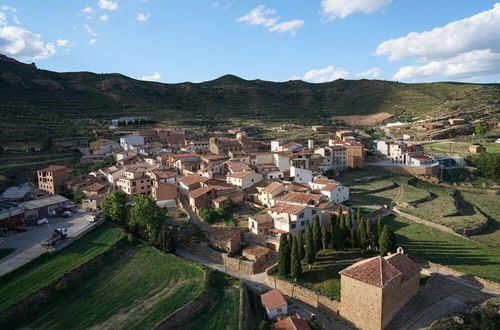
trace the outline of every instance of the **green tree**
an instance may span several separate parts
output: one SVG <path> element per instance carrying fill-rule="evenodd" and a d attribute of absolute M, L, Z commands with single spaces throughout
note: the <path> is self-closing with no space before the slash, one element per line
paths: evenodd
<path fill-rule="evenodd" d="M 484 126 L 480 123 L 476 123 L 475 126 L 475 134 L 482 136 L 486 134 L 486 130 L 485 126 Z"/>
<path fill-rule="evenodd" d="M 312 264 L 314 263 L 315 259 L 316 252 L 313 237 L 313 232 L 311 227 L 308 222 L 306 229 L 306 233 L 305 252 L 305 256 L 306 262 L 308 265 L 310 270 Z"/>
<path fill-rule="evenodd" d="M 358 224 L 359 232 L 359 244 L 362 249 L 366 249 L 368 245 L 368 242 L 366 230 L 366 226 L 363 220 L 360 219 L 360 223 Z"/>
<path fill-rule="evenodd" d="M 293 277 L 296 281 L 301 276 L 302 272 L 301 260 L 300 260 L 298 243 L 297 238 L 293 238 L 292 241 L 291 264 L 291 272 L 290 272 L 292 279 Z"/>
<path fill-rule="evenodd" d="M 315 251 L 318 251 L 320 249 L 321 243 L 321 227 L 319 222 L 319 218 L 316 214 L 313 218 L 313 226 L 312 224 L 313 237 L 314 247 Z"/>
<path fill-rule="evenodd" d="M 379 217 L 377 221 L 377 237 L 380 239 L 382 233 L 383 227 L 382 223 L 382 219 Z M 379 241 L 378 239 L 377 242 Z"/>
<path fill-rule="evenodd" d="M 325 249 L 327 248 L 330 240 L 330 233 L 327 228 L 327 226 L 325 222 L 324 221 L 321 230 L 321 236 L 322 248 Z"/>
<path fill-rule="evenodd" d="M 165 210 L 156 204 L 155 200 L 151 197 L 146 195 L 140 195 L 135 198 L 135 204 L 130 211 L 130 219 L 129 223 L 132 230 L 139 234 L 140 237 L 152 244 L 157 244 L 158 233 L 160 233 L 165 224 L 166 216 L 167 215 Z"/>
<path fill-rule="evenodd" d="M 286 233 L 280 235 L 280 244 L 278 252 L 278 274 L 282 276 L 287 276 L 290 272 L 290 253 L 291 255 L 288 238 Z"/>
<path fill-rule="evenodd" d="M 379 244 L 380 254 L 383 256 L 387 255 L 387 253 L 392 252 L 396 252 L 396 242 L 395 235 L 391 227 L 387 224 L 383 227 L 382 233 L 379 239 Z"/>
<path fill-rule="evenodd" d="M 332 244 L 335 250 L 339 250 L 343 249 L 343 243 L 344 241 L 343 232 L 341 228 L 339 223 L 336 223 L 332 234 Z"/>
<path fill-rule="evenodd" d="M 81 191 L 79 190 L 75 192 L 74 195 L 73 199 L 75 203 L 81 203 L 84 198 L 86 198 L 86 195 Z"/>
<path fill-rule="evenodd" d="M 303 260 L 305 256 L 304 244 L 303 240 L 303 236 L 301 232 L 299 232 L 297 236 L 297 241 L 299 257 L 300 260 Z"/>
<path fill-rule="evenodd" d="M 127 223 L 128 210 L 126 205 L 127 201 L 127 196 L 123 191 L 119 190 L 113 190 L 109 195 L 105 197 L 102 203 L 102 207 L 103 215 L 108 219 L 120 225 L 125 226 Z"/>
<path fill-rule="evenodd" d="M 331 249 L 334 249 L 334 231 L 336 224 L 337 223 L 332 221 L 330 225 L 329 235 L 330 237 L 329 243 L 328 247 Z M 333 218 L 332 219 L 333 221 Z"/>
<path fill-rule="evenodd" d="M 59 191 L 59 195 L 60 195 L 68 199 L 73 199 L 74 197 L 73 191 L 64 184 L 60 187 Z"/>
<path fill-rule="evenodd" d="M 345 217 L 345 230 L 346 228 L 347 232 L 351 232 L 351 230 L 353 227 L 352 222 L 352 218 L 350 208 L 349 208 Z"/>

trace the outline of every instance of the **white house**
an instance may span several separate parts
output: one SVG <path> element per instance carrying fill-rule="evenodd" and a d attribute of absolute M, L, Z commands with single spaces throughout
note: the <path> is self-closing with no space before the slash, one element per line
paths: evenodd
<path fill-rule="evenodd" d="M 311 170 L 294 167 L 290 167 L 290 176 L 294 178 L 294 181 L 300 183 L 304 184 L 308 184 L 312 179 L 313 178 Z"/>
<path fill-rule="evenodd" d="M 101 148 L 93 151 L 94 154 L 102 154 L 106 155 L 107 154 L 111 154 L 112 150 L 114 150 L 120 148 L 120 144 L 114 141 L 105 141 L 101 146 Z"/>
<path fill-rule="evenodd" d="M 272 141 L 271 142 L 271 151 L 274 152 L 278 152 L 280 146 L 286 143 L 286 140 L 278 138 Z"/>
<path fill-rule="evenodd" d="M 303 205 L 278 202 L 268 210 L 268 214 L 270 214 L 273 219 L 275 229 L 279 232 L 290 233 L 295 237 L 300 232 L 305 232 L 307 223 L 312 223 L 312 221 L 314 216 L 313 211 L 317 211 L 316 209 Z"/>
<path fill-rule="evenodd" d="M 287 307 L 287 303 L 283 295 L 277 288 L 273 290 L 265 293 L 261 295 L 261 301 L 266 310 L 269 320 L 273 320 L 281 315 L 286 315 L 288 312 Z"/>
<path fill-rule="evenodd" d="M 249 171 L 243 171 L 241 172 L 237 172 L 230 174 L 227 175 L 226 179 L 227 183 L 228 183 L 235 186 L 240 188 L 241 189 L 246 189 L 263 180 L 263 178 L 262 174 Z"/>
<path fill-rule="evenodd" d="M 279 152 L 273 154 L 273 163 L 282 171 L 286 171 L 290 169 L 290 160 L 293 156 L 293 154 L 288 152 Z"/>
<path fill-rule="evenodd" d="M 120 143 L 121 147 L 125 150 L 135 150 L 140 146 L 144 145 L 144 137 L 140 135 L 136 135 L 132 134 L 131 135 L 127 135 L 120 138 Z"/>
<path fill-rule="evenodd" d="M 348 200 L 349 198 L 349 188 L 338 184 L 333 183 L 321 188 L 321 195 L 325 196 L 331 201 L 337 204 L 341 203 Z"/>
<path fill-rule="evenodd" d="M 428 156 L 413 156 L 415 157 L 411 157 L 411 165 L 414 166 L 428 166 L 434 164 L 435 162 L 433 159 Z"/>

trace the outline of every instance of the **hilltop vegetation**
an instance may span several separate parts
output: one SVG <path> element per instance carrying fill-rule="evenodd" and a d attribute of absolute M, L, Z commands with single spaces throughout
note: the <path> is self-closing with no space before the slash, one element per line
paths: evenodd
<path fill-rule="evenodd" d="M 339 115 L 387 113 L 407 118 L 464 111 L 479 117 L 496 112 L 500 97 L 500 86 L 496 84 L 465 84 L 453 83 L 407 84 L 389 81 L 367 80 L 338 80 L 326 83 L 314 84 L 301 81 L 273 82 L 258 80 L 248 81 L 229 74 L 209 82 L 168 84 L 140 81 L 118 74 L 98 74 L 86 72 L 58 73 L 39 69 L 34 65 L 23 64 L 0 54 L 0 113 L 5 120 L 1 123 L 1 140 L 31 139 L 44 133 L 84 135 L 91 129 L 104 125 L 104 121 L 116 116 L 140 114 L 147 115 L 156 120 L 187 125 L 204 125 L 214 120 L 223 122 L 230 118 L 287 119 L 310 119 L 319 121 Z"/>

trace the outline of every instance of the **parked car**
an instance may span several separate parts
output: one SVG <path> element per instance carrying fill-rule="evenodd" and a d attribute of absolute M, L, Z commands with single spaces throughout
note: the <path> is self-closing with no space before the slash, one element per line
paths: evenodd
<path fill-rule="evenodd" d="M 47 218 L 43 218 L 38 220 L 37 219 L 36 225 L 39 225 L 48 224 L 49 222 Z"/>
<path fill-rule="evenodd" d="M 63 217 L 68 218 L 72 216 L 72 212 L 70 211 L 64 211 L 63 213 Z"/>

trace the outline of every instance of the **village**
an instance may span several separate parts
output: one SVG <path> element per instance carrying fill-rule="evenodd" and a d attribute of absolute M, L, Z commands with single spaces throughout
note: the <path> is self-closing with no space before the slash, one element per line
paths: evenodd
<path fill-rule="evenodd" d="M 255 139 L 241 128 L 203 134 L 179 127 L 156 128 L 143 125 L 124 135 L 114 135 L 92 141 L 79 160 L 81 164 L 104 165 L 85 173 L 63 165 L 53 164 L 37 171 L 37 183 L 28 183 L 8 188 L 0 195 L 0 223 L 5 234 L 10 233 L 5 244 L 29 251 L 29 259 L 47 250 L 59 250 L 104 221 L 103 203 L 115 190 L 125 194 L 128 206 L 134 206 L 137 196 L 149 196 L 158 206 L 167 210 L 176 238 L 178 255 L 210 266 L 244 281 L 260 294 L 270 329 L 310 329 L 315 326 L 327 329 L 376 329 L 425 326 L 455 310 L 457 306 L 443 307 L 433 315 L 422 316 L 433 305 L 427 302 L 416 308 L 414 302 L 427 299 L 425 285 L 427 278 L 437 269 L 423 268 L 419 259 L 405 254 L 404 246 L 394 240 L 394 228 L 382 222 L 386 216 L 406 214 L 396 204 L 401 195 L 368 209 L 362 198 L 397 187 L 376 187 L 360 193 L 358 187 L 394 176 L 408 180 L 415 177 L 428 182 L 437 182 L 444 168 L 459 168 L 464 165 L 463 159 L 425 154 L 423 145 L 389 138 L 372 139 L 369 146 L 358 137 L 359 131 L 352 129 L 336 130 L 324 141 L 309 139 L 302 143 L 282 138 L 266 141 Z M 336 290 L 315 292 L 314 285 L 304 284 L 306 278 L 313 276 L 311 266 L 326 256 L 327 249 L 342 251 L 345 245 L 350 254 L 326 280 L 337 278 Z M 469 283 L 449 280 L 443 285 L 474 296 L 466 302 L 460 301 L 459 306 L 469 306 L 499 291 L 478 289 Z M 29 243 L 18 245 L 11 243 L 39 226 L 49 226 L 58 238 L 49 242 L 46 230 L 29 239 Z M 126 117 L 113 120 L 110 128 L 115 130 L 130 122 L 147 121 L 147 117 Z M 6 271 L 21 265 L 25 259 L 11 260 L 1 260 L 10 263 Z M 480 145 L 471 145 L 470 153 L 480 153 L 486 150 Z M 342 180 L 347 176 L 357 176 L 355 184 Z M 27 232 L 16 234 L 16 228 L 27 228 Z M 370 179 L 362 176 L 367 173 L 376 173 Z M 68 238 L 64 227 L 71 223 Z M 312 130 L 324 130 L 320 125 Z"/>

